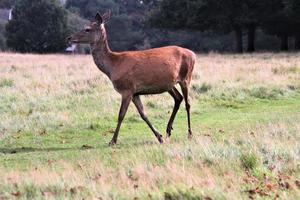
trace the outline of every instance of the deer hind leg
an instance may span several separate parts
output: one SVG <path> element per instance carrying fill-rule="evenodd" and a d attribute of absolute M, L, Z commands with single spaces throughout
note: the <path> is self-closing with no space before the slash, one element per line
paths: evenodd
<path fill-rule="evenodd" d="M 173 111 L 169 120 L 167 127 L 166 134 L 167 132 L 167 137 L 170 137 L 171 136 L 171 132 L 173 129 L 173 122 L 179 109 L 181 103 L 183 99 L 182 95 L 179 92 L 176 88 L 177 87 L 173 87 L 168 93 L 174 98 L 175 104 L 173 110 Z"/>
<path fill-rule="evenodd" d="M 162 134 L 161 136 L 158 132 L 152 125 L 148 119 L 144 111 L 143 105 L 139 96 L 138 95 L 133 97 L 133 102 L 135 105 L 141 117 L 147 124 L 152 131 L 156 137 L 158 139 L 159 143 L 163 143 Z"/>
<path fill-rule="evenodd" d="M 114 135 L 110 143 L 109 142 L 109 146 L 112 146 L 116 144 L 117 142 L 119 131 L 123 120 L 127 111 L 127 110 L 132 98 L 132 95 L 128 95 L 128 94 L 126 95 L 122 95 L 122 101 L 119 113 L 118 119 L 118 123 L 116 129 L 114 133 Z"/>
<path fill-rule="evenodd" d="M 193 135 L 192 132 L 191 126 L 190 113 L 190 107 L 189 94 L 189 90 L 187 81 L 183 82 L 180 83 L 180 84 L 184 98 L 186 107 L 188 122 L 188 138 L 191 139 Z"/>

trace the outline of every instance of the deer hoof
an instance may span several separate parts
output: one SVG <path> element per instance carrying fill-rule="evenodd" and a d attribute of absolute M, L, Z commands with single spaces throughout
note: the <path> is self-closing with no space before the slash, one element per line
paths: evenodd
<path fill-rule="evenodd" d="M 110 140 L 109 146 L 112 147 L 116 145 L 116 141 L 112 140 L 111 142 Z"/>
<path fill-rule="evenodd" d="M 167 127 L 166 133 L 167 133 L 166 137 L 169 138 L 171 135 L 171 131 L 174 129 L 171 127 Z"/>
<path fill-rule="evenodd" d="M 188 133 L 188 139 L 191 140 L 193 139 L 193 135 L 191 130 L 189 130 Z"/>
<path fill-rule="evenodd" d="M 171 132 L 168 132 L 167 130 L 166 134 L 166 138 L 170 138 L 171 136 Z"/>
<path fill-rule="evenodd" d="M 162 135 L 159 134 L 157 138 L 160 144 L 164 144 L 163 143 Z"/>

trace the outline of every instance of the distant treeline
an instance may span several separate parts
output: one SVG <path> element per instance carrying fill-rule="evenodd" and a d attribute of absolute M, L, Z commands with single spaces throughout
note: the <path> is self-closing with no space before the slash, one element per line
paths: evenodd
<path fill-rule="evenodd" d="M 285 51 L 289 49 L 289 37 L 294 37 L 295 44 L 295 48 L 299 50 L 300 48 L 300 0 L 163 0 L 160 5 L 155 14 L 152 15 L 152 20 L 154 25 L 164 28 L 198 30 L 203 31 L 212 30 L 219 33 L 227 33 L 234 32 L 236 40 L 236 52 L 243 52 L 243 35 L 246 31 L 247 39 L 247 51 L 252 53 L 255 49 L 255 41 L 257 29 L 262 29 L 265 33 L 279 37 L 281 41 L 281 50 Z"/>
<path fill-rule="evenodd" d="M 0 18 L 0 49 L 11 49 L 23 52 L 54 52 L 63 51 L 67 44 L 64 37 L 80 29 L 88 20 L 92 19 L 97 11 L 103 13 L 108 10 L 112 10 L 113 15 L 107 26 L 111 48 L 116 51 L 143 49 L 169 45 L 179 45 L 198 51 L 231 51 L 241 52 L 245 51 L 252 52 L 256 50 L 264 51 L 295 50 L 300 50 L 300 0 L 294 0 L 47 0 L 0 0 L 0 8 L 13 8 L 13 20 L 6 26 Z M 23 31 L 19 30 L 21 26 Z"/>

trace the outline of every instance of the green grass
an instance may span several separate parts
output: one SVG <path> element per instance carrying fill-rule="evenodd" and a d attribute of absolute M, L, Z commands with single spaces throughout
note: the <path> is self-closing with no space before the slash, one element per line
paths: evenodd
<path fill-rule="evenodd" d="M 164 170 L 168 170 L 167 165 L 173 162 L 179 167 L 183 161 L 187 168 L 195 169 L 198 165 L 207 167 L 214 174 L 231 172 L 238 176 L 243 176 L 245 170 L 249 169 L 253 170 L 257 168 L 268 171 L 269 162 L 277 164 L 273 159 L 277 159 L 276 154 L 282 155 L 283 163 L 283 170 L 295 177 L 299 177 L 299 159 L 299 151 L 297 147 L 299 139 L 299 130 L 291 125 L 300 120 L 300 96 L 297 95 L 278 100 L 248 100 L 235 107 L 220 106 L 218 101 L 209 101 L 195 98 L 193 102 L 192 118 L 195 141 L 187 141 L 186 114 L 184 108 L 182 107 L 174 124 L 174 129 L 171 142 L 163 145 L 158 145 L 151 132 L 137 114 L 132 106 L 129 111 L 121 130 L 118 147 L 110 148 L 106 145 L 112 136 L 112 131 L 116 124 L 117 102 L 114 106 L 115 113 L 98 114 L 96 102 L 87 97 L 80 101 L 81 96 L 77 96 L 78 102 L 75 111 L 67 105 L 74 100 L 70 99 L 63 106 L 58 102 L 53 102 L 61 110 L 69 110 L 72 123 L 64 125 L 54 123 L 49 125 L 47 119 L 42 119 L 46 122 L 39 128 L 35 127 L 39 122 L 33 123 L 32 127 L 28 127 L 26 131 L 17 132 L 5 137 L 0 143 L 0 161 L 4 171 L 17 170 L 23 172 L 37 168 L 45 168 L 59 172 L 63 166 L 60 162 L 65 162 L 73 167 L 83 162 L 88 165 L 89 161 L 99 161 L 104 169 L 110 169 L 112 174 L 128 169 L 128 180 L 133 178 L 131 170 L 142 163 L 149 167 L 158 166 Z M 184 186 L 174 185 L 170 188 L 158 180 L 157 187 L 161 189 L 157 194 L 157 198 L 174 199 L 200 199 L 206 196 L 221 198 L 231 198 L 224 194 L 222 183 L 217 183 L 216 190 L 207 190 L 196 185 L 192 191 L 185 183 L 180 183 Z M 45 190 L 56 191 L 55 195 L 66 198 L 79 197 L 81 193 L 72 194 L 70 187 L 66 193 L 65 186 L 58 187 L 55 183 L 50 189 L 37 185 L 33 182 L 21 189 L 22 198 L 39 197 Z M 151 121 L 163 134 L 166 127 L 169 108 L 154 107 L 150 104 L 147 108 Z M 275 130 L 272 142 L 279 143 L 279 146 L 269 147 L 264 147 L 264 143 L 269 143 L 268 138 L 272 131 L 267 129 L 274 126 L 276 130 L 276 124 L 286 124 L 285 136 Z M 117 198 L 123 196 L 122 190 L 111 187 L 111 191 Z M 243 154 L 250 149 L 255 152 L 260 159 L 264 160 L 260 164 L 254 154 Z M 93 189 L 86 187 L 85 195 L 91 196 L 95 195 Z M 39 116 L 46 116 L 50 110 L 46 109 L 39 110 Z M 0 184 L 3 191 L 12 190 L 11 186 Z M 142 193 L 136 196 L 143 197 L 145 188 L 141 188 Z M 241 191 L 237 191 L 241 197 L 247 196 Z M 284 146 L 286 142 L 297 146 Z M 290 142 L 280 140 L 290 137 Z M 35 115 L 35 109 L 33 109 L 31 115 Z M 254 132 L 253 139 L 250 132 Z M 38 120 L 34 116 L 32 120 Z M 209 140 L 208 145 L 204 142 Z M 101 173 L 105 173 L 102 168 Z"/>
<path fill-rule="evenodd" d="M 3 79 L 1 80 L 0 81 L 0 88 L 3 87 L 10 87 L 14 86 L 14 84 L 13 80 L 9 79 Z"/>
<path fill-rule="evenodd" d="M 32 89 L 30 98 L 13 87 L 0 87 L 0 199 L 126 199 L 246 199 L 250 197 L 260 199 L 274 199 L 277 195 L 281 199 L 296 199 L 300 197 L 300 190 L 296 183 L 300 178 L 300 90 L 276 85 L 244 85 L 237 87 L 222 86 L 209 83 L 195 84 L 192 94 L 192 123 L 194 138 L 191 142 L 187 138 L 187 120 L 183 102 L 175 121 L 171 140 L 160 146 L 148 127 L 140 118 L 135 108 L 131 104 L 121 129 L 117 147 L 109 148 L 108 143 L 112 137 L 116 124 L 120 98 L 114 92 L 111 85 L 107 84 L 85 88 L 72 88 L 64 82 L 68 89 L 54 95 L 50 92 L 38 94 Z M 143 101 L 150 120 L 164 136 L 167 123 L 172 110 L 173 102 L 169 95 L 143 97 Z"/>

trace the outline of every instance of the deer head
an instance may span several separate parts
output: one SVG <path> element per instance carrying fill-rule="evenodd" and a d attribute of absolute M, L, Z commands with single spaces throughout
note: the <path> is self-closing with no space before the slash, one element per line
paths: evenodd
<path fill-rule="evenodd" d="M 106 39 L 106 32 L 104 26 L 105 23 L 109 20 L 111 13 L 111 11 L 108 11 L 108 12 L 101 16 L 98 12 L 97 15 L 96 13 L 95 20 L 90 22 L 90 24 L 86 25 L 82 30 L 77 33 L 74 34 L 68 38 L 69 41 L 73 43 L 80 43 L 87 44 L 96 43 L 104 39 Z"/>

